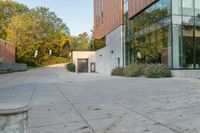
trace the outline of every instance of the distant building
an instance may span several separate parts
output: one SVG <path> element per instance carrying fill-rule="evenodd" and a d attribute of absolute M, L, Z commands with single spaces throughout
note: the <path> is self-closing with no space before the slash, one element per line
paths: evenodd
<path fill-rule="evenodd" d="M 75 63 L 76 68 L 76 72 L 79 73 L 89 73 L 87 72 L 93 73 L 91 72 L 96 72 L 96 52 L 92 51 L 74 51 L 72 55 L 73 61 L 74 65 Z"/>

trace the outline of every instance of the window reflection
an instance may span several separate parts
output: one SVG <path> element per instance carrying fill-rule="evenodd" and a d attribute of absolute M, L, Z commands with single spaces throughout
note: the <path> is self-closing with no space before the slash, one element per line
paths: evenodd
<path fill-rule="evenodd" d="M 143 11 L 131 20 L 127 18 L 125 19 L 126 33 L 126 55 L 127 63 L 129 64 L 133 62 L 154 63 L 163 63 L 174 69 L 200 69 L 200 5 L 200 0 L 158 0 L 157 2 Z M 142 56 L 138 59 L 138 52 Z"/>
<path fill-rule="evenodd" d="M 200 16 L 200 0 L 195 0 L 195 16 Z"/>

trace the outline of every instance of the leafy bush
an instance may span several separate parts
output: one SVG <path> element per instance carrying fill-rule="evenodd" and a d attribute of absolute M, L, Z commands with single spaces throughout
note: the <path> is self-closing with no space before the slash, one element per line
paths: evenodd
<path fill-rule="evenodd" d="M 124 76 L 123 69 L 124 71 L 124 69 L 120 67 L 116 67 L 118 68 L 113 69 L 111 73 L 111 75 L 116 76 Z"/>
<path fill-rule="evenodd" d="M 144 65 L 140 64 L 132 64 L 130 65 L 126 67 L 125 67 L 123 72 L 125 76 L 130 77 L 138 77 L 143 75 L 144 73 Z"/>
<path fill-rule="evenodd" d="M 68 65 L 67 63 L 67 70 L 69 70 L 71 72 L 75 72 L 75 65 L 73 63 L 69 63 Z"/>
<path fill-rule="evenodd" d="M 145 76 L 149 78 L 156 78 L 167 77 L 171 77 L 171 72 L 169 68 L 165 65 L 159 64 L 152 64 L 154 65 L 149 65 L 145 71 Z"/>

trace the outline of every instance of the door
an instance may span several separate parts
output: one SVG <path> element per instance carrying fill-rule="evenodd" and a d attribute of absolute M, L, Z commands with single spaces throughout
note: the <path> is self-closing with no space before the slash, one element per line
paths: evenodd
<path fill-rule="evenodd" d="M 83 73 L 88 72 L 88 59 L 78 59 L 78 73 Z"/>
<path fill-rule="evenodd" d="M 90 69 L 91 72 L 96 72 L 96 64 L 95 63 L 91 63 L 90 66 L 91 71 Z"/>

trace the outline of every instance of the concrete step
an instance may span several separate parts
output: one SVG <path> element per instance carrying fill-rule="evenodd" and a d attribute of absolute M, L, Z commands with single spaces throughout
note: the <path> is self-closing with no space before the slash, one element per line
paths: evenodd
<path fill-rule="evenodd" d="M 200 70 L 172 70 L 172 75 L 173 77 L 182 78 L 200 78 Z"/>

